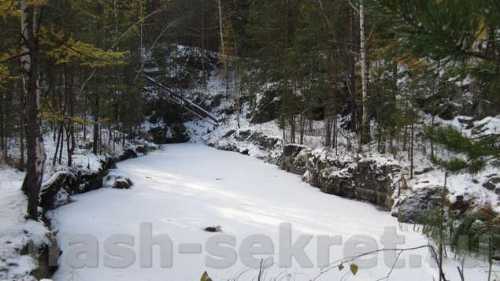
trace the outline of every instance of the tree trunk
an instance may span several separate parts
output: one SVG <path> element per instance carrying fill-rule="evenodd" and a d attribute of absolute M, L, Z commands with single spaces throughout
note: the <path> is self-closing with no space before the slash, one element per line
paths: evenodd
<path fill-rule="evenodd" d="M 75 100 L 74 102 L 73 85 L 73 76 L 71 71 L 67 81 L 67 89 L 66 87 L 67 94 L 67 98 L 69 114 L 67 125 L 68 126 L 66 130 L 67 134 L 67 158 L 68 164 L 67 162 L 68 167 L 72 167 L 72 157 L 75 149 L 76 143 L 75 139 L 74 114 L 74 106 Z"/>
<path fill-rule="evenodd" d="M 415 140 L 414 142 L 415 134 L 414 122 L 412 122 L 411 125 L 411 134 L 410 139 L 411 137 L 410 144 L 410 179 L 413 179 L 414 175 L 414 146 Z"/>
<path fill-rule="evenodd" d="M 46 158 L 41 130 L 40 105 L 41 91 L 39 80 L 38 49 L 38 40 L 37 35 L 39 27 L 39 21 L 41 10 L 40 6 L 34 6 L 28 5 L 28 0 L 20 0 L 21 14 L 21 33 L 23 37 L 21 49 L 24 54 L 20 59 L 21 65 L 23 72 L 24 88 L 26 95 L 26 104 L 27 128 L 26 132 L 27 150 L 27 173 L 23 183 L 23 190 L 26 194 L 28 198 L 28 207 L 27 214 L 30 219 L 37 220 L 39 215 L 38 210 L 40 189 L 42 184 L 45 161 Z"/>
<path fill-rule="evenodd" d="M 62 127 L 64 126 L 61 124 L 58 131 L 59 131 L 57 134 L 56 148 L 54 153 L 52 161 L 52 165 L 55 166 L 57 162 L 58 155 L 61 144 L 61 139 L 63 131 Z M 57 129 L 54 130 L 57 131 Z"/>
<path fill-rule="evenodd" d="M 224 71 L 223 76 L 224 74 L 225 88 L 225 98 L 228 99 L 228 92 L 229 88 L 228 81 L 228 76 L 227 57 L 225 51 L 226 51 L 224 37 L 223 13 L 222 4 L 222 0 L 217 0 L 218 11 L 219 27 L 220 46 L 221 50 L 223 63 L 224 67 Z"/>
<path fill-rule="evenodd" d="M 25 154 L 24 135 L 24 125 L 23 118 L 20 118 L 19 123 L 20 121 L 19 128 L 19 134 L 20 152 L 20 156 L 19 165 L 20 169 L 24 170 L 25 162 Z"/>
<path fill-rule="evenodd" d="M 336 115 L 333 121 L 333 146 L 337 155 L 338 149 L 338 119 Z"/>
<path fill-rule="evenodd" d="M 6 157 L 6 152 L 5 154 L 6 148 L 6 136 L 5 127 L 6 129 L 5 122 L 5 115 L 4 96 L 1 92 L 0 95 L 0 164 Z"/>
<path fill-rule="evenodd" d="M 433 137 L 432 135 L 430 138 L 430 147 L 431 153 L 430 151 L 431 157 L 431 159 L 434 160 L 435 156 L 434 144 Z M 434 128 L 435 121 L 435 117 L 436 116 L 432 115 L 431 124 L 431 130 L 435 129 Z"/>
<path fill-rule="evenodd" d="M 21 115 L 18 120 L 19 124 L 19 131 L 20 151 L 20 166 L 24 171 L 25 163 L 25 115 L 24 111 L 25 107 L 25 94 L 21 84 L 20 85 L 16 83 L 19 94 L 20 99 L 19 106 L 21 110 Z"/>
<path fill-rule="evenodd" d="M 292 143 L 296 143 L 296 125 L 295 116 L 292 114 L 289 120 L 290 128 L 290 142 Z"/>
<path fill-rule="evenodd" d="M 325 143 L 325 147 L 330 147 L 331 145 L 331 118 L 326 112 L 325 124 Z"/>
<path fill-rule="evenodd" d="M 99 132 L 100 128 L 99 123 L 99 98 L 98 93 L 94 93 L 95 95 L 93 115 L 94 115 L 93 134 L 93 152 L 96 156 L 99 152 Z"/>
<path fill-rule="evenodd" d="M 367 54 L 366 44 L 365 25 L 365 13 L 364 0 L 360 0 L 359 10 L 360 22 L 360 45 L 361 67 L 362 89 L 362 109 L 361 132 L 361 141 L 364 145 L 369 142 L 369 137 L 370 132 L 368 116 L 368 112 L 367 103 L 368 95 L 367 91 L 368 83 L 368 77 Z"/>
<path fill-rule="evenodd" d="M 304 114 L 301 114 L 300 117 L 300 135 L 299 144 L 302 145 L 304 144 L 305 125 L 305 118 Z"/>
<path fill-rule="evenodd" d="M 61 140 L 58 160 L 58 164 L 61 165 L 62 163 L 62 158 L 64 147 L 64 132 L 65 130 L 64 121 L 61 122 L 60 130 L 60 134 Z"/>
<path fill-rule="evenodd" d="M 329 79 L 329 91 L 326 101 L 325 109 L 326 107 L 325 118 L 326 122 L 325 123 L 326 130 L 325 131 L 326 134 L 325 139 L 325 147 L 332 147 L 332 128 L 334 121 L 337 117 L 337 113 L 336 111 L 337 105 L 335 104 L 337 100 L 337 69 L 338 57 L 336 49 L 331 49 L 329 56 L 329 67 L 328 71 Z"/>

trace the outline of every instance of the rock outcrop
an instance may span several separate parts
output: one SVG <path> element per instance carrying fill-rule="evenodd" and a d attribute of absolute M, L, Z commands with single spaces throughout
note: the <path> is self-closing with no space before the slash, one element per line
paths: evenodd
<path fill-rule="evenodd" d="M 443 187 L 437 186 L 428 186 L 430 187 L 421 188 L 409 193 L 406 197 L 400 200 L 396 205 L 393 211 L 393 215 L 397 216 L 400 222 L 409 223 L 421 223 L 425 222 L 426 218 L 431 210 L 435 209 L 440 206 L 442 201 L 442 197 Z"/>
<path fill-rule="evenodd" d="M 109 170 L 115 167 L 115 159 L 111 158 L 107 158 L 106 160 L 101 161 L 101 168 L 95 172 L 88 169 L 70 168 L 65 168 L 54 173 L 48 181 L 43 185 L 40 197 L 40 206 L 46 211 L 55 209 L 72 201 L 71 197 L 72 195 L 84 193 L 101 188 L 103 185 L 103 179 L 109 172 Z"/>
<path fill-rule="evenodd" d="M 267 136 L 261 132 L 249 130 L 228 130 L 219 138 L 212 139 L 207 141 L 207 144 L 220 150 L 237 152 L 246 155 L 256 156 L 269 162 L 273 163 L 277 163 L 277 161 L 281 152 L 282 142 L 279 138 Z"/>
<path fill-rule="evenodd" d="M 296 174 L 303 175 L 303 179 L 311 185 L 319 188 L 326 193 L 353 199 L 370 202 L 384 209 L 390 210 L 393 204 L 393 194 L 395 190 L 394 179 L 398 177 L 401 170 L 400 166 L 390 163 L 380 163 L 374 160 L 363 160 L 356 162 L 351 159 L 343 161 L 342 160 L 330 158 L 327 151 L 313 151 L 303 146 L 293 144 L 284 146 L 283 153 L 280 159 L 280 167 L 285 170 Z"/>

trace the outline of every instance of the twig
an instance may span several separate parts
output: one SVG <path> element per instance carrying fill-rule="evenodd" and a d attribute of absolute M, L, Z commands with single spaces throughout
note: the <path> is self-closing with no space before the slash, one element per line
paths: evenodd
<path fill-rule="evenodd" d="M 257 281 L 261 281 L 261 279 L 263 271 L 263 265 L 264 259 L 261 259 L 260 265 L 259 272 L 258 276 Z"/>
<path fill-rule="evenodd" d="M 396 265 L 399 260 L 401 255 L 402 255 L 403 251 L 400 251 L 397 255 L 395 260 L 386 276 L 379 279 L 376 281 L 388 280 L 392 274 L 392 272 L 393 272 Z"/>
<path fill-rule="evenodd" d="M 328 266 L 324 268 L 321 272 L 312 279 L 312 281 L 318 280 L 321 276 L 335 268 L 346 263 L 352 262 L 358 259 L 363 257 L 368 256 L 382 252 L 404 252 L 417 250 L 426 248 L 429 249 L 434 260 L 439 266 L 441 266 L 438 261 L 437 255 L 436 251 L 432 245 L 421 245 L 421 246 L 406 248 L 379 249 L 367 252 L 357 255 L 349 257 L 342 258 L 335 261 Z M 440 270 L 440 274 L 442 279 L 446 281 L 445 275 L 443 270 Z"/>

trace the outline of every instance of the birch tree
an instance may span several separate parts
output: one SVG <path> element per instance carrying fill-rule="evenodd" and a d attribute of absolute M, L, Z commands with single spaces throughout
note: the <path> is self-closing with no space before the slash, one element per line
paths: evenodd
<path fill-rule="evenodd" d="M 369 142 L 370 126 L 369 128 L 368 111 L 367 104 L 368 98 L 368 94 L 367 90 L 368 84 L 368 73 L 367 56 L 365 26 L 365 9 L 364 0 L 360 0 L 359 7 L 360 31 L 360 57 L 361 69 L 362 91 L 362 109 L 361 132 L 360 138 L 361 136 L 360 150 L 362 144 L 365 144 Z"/>

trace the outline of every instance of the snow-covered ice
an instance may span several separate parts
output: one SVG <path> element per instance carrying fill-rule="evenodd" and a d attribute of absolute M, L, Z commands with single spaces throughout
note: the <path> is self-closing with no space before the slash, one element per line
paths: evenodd
<path fill-rule="evenodd" d="M 383 248 L 381 238 L 386 228 L 393 227 L 405 238 L 405 243 L 397 247 L 402 248 L 425 245 L 429 242 L 411 226 L 398 224 L 396 219 L 368 204 L 325 194 L 301 181 L 299 176 L 289 174 L 260 160 L 235 153 L 219 151 L 200 144 L 167 145 L 163 150 L 152 153 L 144 157 L 123 162 L 118 165 L 119 172 L 131 178 L 135 185 L 129 190 L 103 189 L 74 197 L 76 202 L 55 210 L 52 214 L 62 248 L 61 267 L 54 277 L 56 281 L 170 280 L 175 281 L 198 280 L 204 271 L 208 271 L 213 280 L 257 280 L 258 270 L 249 270 L 240 257 L 237 263 L 229 268 L 220 269 L 208 268 L 204 260 L 211 255 L 207 251 L 205 243 L 212 237 L 219 235 L 230 235 L 236 238 L 236 251 L 241 245 L 243 240 L 253 234 L 261 234 L 271 238 L 274 245 L 275 263 L 279 262 L 278 253 L 283 239 L 278 239 L 280 223 L 291 223 L 294 242 L 302 233 L 316 236 L 306 248 L 308 256 L 314 264 L 315 268 L 302 268 L 294 261 L 292 268 L 280 268 L 276 265 L 266 269 L 262 280 L 312 280 L 321 271 L 317 266 L 317 235 L 341 236 L 345 246 L 333 246 L 331 252 L 332 261 L 354 253 L 344 252 L 347 243 L 361 237 L 375 239 L 378 248 Z M 142 223 L 151 223 L 155 234 L 167 234 L 174 243 L 173 267 L 165 270 L 159 266 L 159 253 L 155 251 L 153 268 L 141 268 L 139 257 L 139 230 Z M 137 261 L 131 266 L 119 270 L 102 265 L 106 254 L 103 249 L 104 240 L 116 234 L 134 235 Z M 90 234 L 99 241 L 99 267 L 74 269 L 66 262 L 73 250 L 67 243 L 72 234 Z M 424 249 L 401 254 L 401 259 L 406 265 L 392 273 L 390 280 L 431 280 L 436 277 L 436 269 L 430 265 L 428 251 Z M 375 280 L 385 277 L 391 268 L 385 265 L 383 255 L 379 254 L 376 259 L 377 265 L 372 268 L 361 268 L 355 277 L 348 271 L 349 263 L 341 273 L 336 267 L 316 280 Z M 204 253 L 194 255 L 178 254 L 179 245 L 185 243 L 200 243 Z M 469 280 L 486 280 L 484 267 L 477 267 L 465 270 Z M 447 273 L 450 280 L 459 280 L 456 271 L 457 261 L 447 260 Z M 224 233 L 210 233 L 203 231 L 204 227 L 220 225 Z M 423 258 L 421 267 L 409 268 L 410 259 L 417 260 L 419 254 Z"/>

